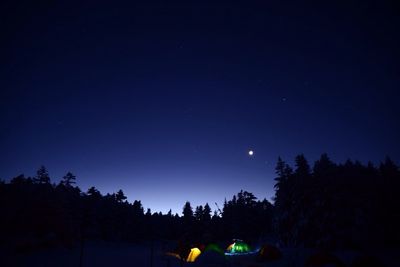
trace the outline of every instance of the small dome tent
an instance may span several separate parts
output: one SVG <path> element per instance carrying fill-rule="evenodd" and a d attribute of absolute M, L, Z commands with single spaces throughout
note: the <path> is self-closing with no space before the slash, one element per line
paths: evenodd
<path fill-rule="evenodd" d="M 184 253 L 178 254 L 179 253 L 169 252 L 165 253 L 166 256 L 171 256 L 181 260 L 183 260 L 187 262 L 195 262 L 201 253 L 201 251 L 199 248 L 195 247 L 190 249 L 189 253 L 186 253 L 186 256 Z"/>
<path fill-rule="evenodd" d="M 196 261 L 197 257 L 201 254 L 201 250 L 198 248 L 196 247 L 191 249 L 189 255 L 187 257 L 186 261 L 188 262 L 192 262 Z"/>
<path fill-rule="evenodd" d="M 204 251 L 214 251 L 222 255 L 224 255 L 224 251 L 219 245 L 212 243 L 210 244 L 208 244 L 205 249 Z"/>
<path fill-rule="evenodd" d="M 282 254 L 280 250 L 276 247 L 272 245 L 268 244 L 264 244 L 260 249 L 259 251 L 258 258 L 265 261 L 276 260 L 280 259 L 282 256 Z"/>
<path fill-rule="evenodd" d="M 227 252 L 233 254 L 248 253 L 251 251 L 250 246 L 245 243 L 242 240 L 236 239 L 235 238 L 234 243 L 230 244 L 227 249 Z"/>
<path fill-rule="evenodd" d="M 191 245 L 187 242 L 183 241 L 181 241 L 173 252 L 167 252 L 166 255 L 175 257 L 184 261 L 189 262 L 194 262 L 196 259 L 201 253 L 201 251 L 197 246 Z"/>

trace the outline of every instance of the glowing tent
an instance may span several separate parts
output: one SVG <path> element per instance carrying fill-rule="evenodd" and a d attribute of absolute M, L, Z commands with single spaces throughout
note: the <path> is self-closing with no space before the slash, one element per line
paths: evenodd
<path fill-rule="evenodd" d="M 189 254 L 186 260 L 188 262 L 194 262 L 201 253 L 200 249 L 199 249 L 195 247 L 191 249 Z"/>
<path fill-rule="evenodd" d="M 282 253 L 281 252 L 278 248 L 274 246 L 269 244 L 264 244 L 260 249 L 258 255 L 259 259 L 262 260 L 268 261 L 271 260 L 277 260 L 281 258 L 282 257 Z"/>
<path fill-rule="evenodd" d="M 212 243 L 208 245 L 207 245 L 205 249 L 205 251 L 214 251 L 222 255 L 224 255 L 224 252 L 222 248 L 216 244 Z"/>
<path fill-rule="evenodd" d="M 249 246 L 241 240 L 235 240 L 233 241 L 235 242 L 228 246 L 227 251 L 228 253 L 235 254 L 245 253 L 249 253 L 251 250 Z"/>

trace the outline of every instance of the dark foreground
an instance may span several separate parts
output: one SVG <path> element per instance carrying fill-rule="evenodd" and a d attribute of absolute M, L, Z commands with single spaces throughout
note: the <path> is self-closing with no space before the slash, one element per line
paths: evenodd
<path fill-rule="evenodd" d="M 194 263 L 182 262 L 175 257 L 166 255 L 166 252 L 172 251 L 176 243 L 163 241 L 154 243 L 146 242 L 139 244 L 100 242 L 88 242 L 84 247 L 82 260 L 80 246 L 76 246 L 71 248 L 44 248 L 31 251 L 19 252 L 3 249 L 0 253 L 0 266 L 14 266 L 23 267 L 28 266 L 32 267 L 36 266 L 47 267 L 53 266 L 64 267 L 81 267 L 122 266 L 165 267 L 184 266 L 244 266 L 248 267 L 252 266 L 301 267 L 306 266 L 307 259 L 317 252 L 313 249 L 299 248 L 289 248 L 281 249 L 282 253 L 282 258 L 278 260 L 268 261 L 260 261 L 255 254 L 231 256 L 226 256 L 225 262 L 201 259 L 201 255 Z M 382 250 L 371 250 L 370 255 L 374 257 L 380 265 L 377 266 L 397 267 L 400 260 L 400 249 L 394 250 Z M 344 265 L 350 267 L 354 266 L 354 261 L 361 256 L 361 253 L 354 251 L 336 251 L 332 253 L 339 258 Z"/>

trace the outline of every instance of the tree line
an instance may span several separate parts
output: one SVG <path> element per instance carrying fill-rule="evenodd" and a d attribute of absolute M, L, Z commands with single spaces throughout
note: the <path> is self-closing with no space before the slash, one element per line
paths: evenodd
<path fill-rule="evenodd" d="M 123 191 L 103 195 L 93 186 L 83 193 L 76 183 L 76 176 L 69 171 L 58 184 L 53 184 L 45 167 L 41 166 L 34 177 L 16 176 L 8 182 L 0 181 L 0 244 L 20 249 L 28 249 L 45 246 L 73 246 L 85 240 L 99 240 L 133 242 L 154 239 L 180 240 L 185 243 L 207 243 L 238 238 L 253 242 L 274 237 L 282 246 L 300 246 L 334 248 L 342 247 L 358 248 L 372 242 L 386 246 L 398 246 L 400 239 L 398 228 L 400 217 L 397 198 L 400 186 L 400 174 L 398 166 L 388 158 L 376 168 L 370 163 L 364 165 L 359 162 L 349 160 L 342 164 L 333 163 L 325 153 L 311 167 L 303 155 L 296 156 L 293 168 L 279 158 L 276 166 L 275 191 L 274 204 L 265 199 L 259 201 L 252 193 L 242 190 L 229 200 L 225 200 L 222 210 L 218 207 L 213 213 L 208 203 L 193 208 L 189 201 L 184 204 L 181 216 L 172 214 L 171 209 L 167 214 L 153 213 L 148 208 L 145 212 L 140 200 L 129 203 Z"/>
<path fill-rule="evenodd" d="M 288 245 L 299 246 L 335 248 L 360 248 L 364 246 L 399 246 L 400 236 L 400 213 L 398 197 L 400 192 L 400 174 L 398 166 L 388 157 L 377 168 L 371 163 L 364 165 L 357 161 L 348 160 L 343 164 L 337 164 L 331 161 L 327 154 L 323 154 L 311 167 L 303 155 L 298 155 L 295 159 L 294 169 L 279 158 L 276 166 L 275 203 L 275 228 L 281 242 Z"/>

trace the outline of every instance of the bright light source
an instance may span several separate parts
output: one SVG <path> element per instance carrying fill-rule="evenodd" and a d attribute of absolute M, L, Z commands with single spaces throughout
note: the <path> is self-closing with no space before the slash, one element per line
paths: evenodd
<path fill-rule="evenodd" d="M 249 156 L 253 156 L 254 155 L 254 151 L 253 150 L 249 150 L 248 153 Z"/>
<path fill-rule="evenodd" d="M 195 262 L 197 258 L 201 253 L 200 249 L 196 248 L 192 248 L 188 256 L 186 261 L 189 262 Z"/>

